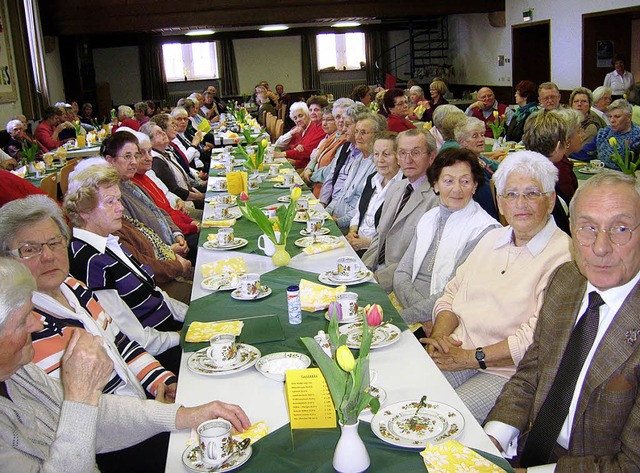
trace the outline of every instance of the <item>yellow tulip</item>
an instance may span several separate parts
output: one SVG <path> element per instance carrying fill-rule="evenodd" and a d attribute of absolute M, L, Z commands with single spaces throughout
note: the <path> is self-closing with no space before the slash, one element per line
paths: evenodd
<path fill-rule="evenodd" d="M 265 140 L 264 137 L 261 142 L 262 147 L 265 148 L 268 146 L 268 142 L 266 138 Z"/>
<path fill-rule="evenodd" d="M 493 116 L 497 118 L 499 116 L 499 112 L 494 110 L 493 112 Z"/>
<path fill-rule="evenodd" d="M 294 186 L 292 189 L 290 194 L 292 202 L 296 202 L 301 196 L 302 192 L 301 188 L 298 186 Z"/>
<path fill-rule="evenodd" d="M 340 368 L 347 372 L 351 372 L 355 368 L 356 362 L 350 350 L 347 346 L 343 345 L 337 348 L 336 353 L 336 359 Z"/>
<path fill-rule="evenodd" d="M 617 139 L 614 137 L 610 137 L 609 140 L 609 144 L 613 147 L 617 147 Z"/>

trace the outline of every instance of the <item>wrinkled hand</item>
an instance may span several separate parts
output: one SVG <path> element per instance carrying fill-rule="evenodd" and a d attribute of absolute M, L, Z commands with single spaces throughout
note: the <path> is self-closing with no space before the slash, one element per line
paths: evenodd
<path fill-rule="evenodd" d="M 209 142 L 206 142 L 203 147 L 204 151 L 207 152 L 212 150 L 214 146 L 214 144 Z"/>
<path fill-rule="evenodd" d="M 436 352 L 431 355 L 432 358 L 438 367 L 444 371 L 460 371 L 460 370 L 477 368 L 478 364 L 475 358 L 475 351 L 468 350 L 453 346 L 448 347 L 448 353 Z"/>
<path fill-rule="evenodd" d="M 302 127 L 298 126 L 294 126 L 290 131 L 290 134 L 293 135 L 294 135 L 303 131 Z"/>
<path fill-rule="evenodd" d="M 9 170 L 14 170 L 18 165 L 17 161 L 15 159 L 11 158 L 0 162 L 0 169 Z"/>
<path fill-rule="evenodd" d="M 182 276 L 186 278 L 191 274 L 192 270 L 192 265 L 190 261 L 184 258 L 178 254 L 176 254 L 176 260 L 181 264 L 182 268 Z"/>
<path fill-rule="evenodd" d="M 205 134 L 201 131 L 198 131 L 194 136 L 191 143 L 193 146 L 197 147 L 200 143 L 201 142 L 204 135 Z"/>
<path fill-rule="evenodd" d="M 370 246 L 371 240 L 370 238 L 362 237 L 364 238 L 359 237 L 356 233 L 356 237 L 349 241 L 350 244 L 355 251 L 359 251 L 365 249 L 366 249 Z"/>
<path fill-rule="evenodd" d="M 104 350 L 101 337 L 92 335 L 81 329 L 75 328 L 72 333 L 70 340 L 62 357 L 62 383 L 65 400 L 73 401 L 97 406 L 104 387 L 110 378 L 113 371 L 113 364 Z"/>
<path fill-rule="evenodd" d="M 312 171 L 309 169 L 304 169 L 300 176 L 306 184 L 311 185 L 312 185 L 312 183 L 310 179 L 312 174 Z"/>
<path fill-rule="evenodd" d="M 241 407 L 233 404 L 229 404 L 219 401 L 212 402 L 191 408 L 184 407 L 180 407 L 176 416 L 176 427 L 178 430 L 190 428 L 195 428 L 203 422 L 210 419 L 214 419 L 220 417 L 228 421 L 232 424 L 236 431 L 241 432 L 248 428 L 251 424 L 246 414 Z"/>
<path fill-rule="evenodd" d="M 175 203 L 175 210 L 176 210 L 186 215 L 189 215 L 189 213 L 185 203 L 182 199 L 177 199 Z"/>
<path fill-rule="evenodd" d="M 345 236 L 345 237 L 350 244 L 351 244 L 352 240 L 359 238 L 357 231 L 349 231 Z"/>
<path fill-rule="evenodd" d="M 161 383 L 158 387 L 155 399 L 156 401 L 169 404 L 175 402 L 176 393 L 177 387 L 177 383 L 173 383 L 169 385 L 164 385 L 166 384 Z"/>
<path fill-rule="evenodd" d="M 451 347 L 457 347 L 462 345 L 462 342 L 456 340 L 449 336 L 437 336 L 433 337 L 423 338 L 419 341 L 426 345 L 425 348 L 431 357 L 436 351 L 441 353 L 448 354 Z"/>
<path fill-rule="evenodd" d="M 178 236 L 175 238 L 175 242 L 171 247 L 172 249 L 177 255 L 184 256 L 188 253 L 189 249 L 187 244 L 186 241 L 183 236 Z"/>
<path fill-rule="evenodd" d="M 475 107 L 482 109 L 480 110 L 484 110 L 484 104 L 482 101 L 478 100 L 469 106 L 471 107 L 469 108 L 477 108 Z"/>
<path fill-rule="evenodd" d="M 298 145 L 294 148 L 294 149 L 299 152 L 303 152 L 304 150 L 304 146 L 300 144 Z"/>
<path fill-rule="evenodd" d="M 425 334 L 428 338 L 430 336 L 433 329 L 433 322 L 431 321 L 427 321 L 422 323 L 422 327 Z"/>

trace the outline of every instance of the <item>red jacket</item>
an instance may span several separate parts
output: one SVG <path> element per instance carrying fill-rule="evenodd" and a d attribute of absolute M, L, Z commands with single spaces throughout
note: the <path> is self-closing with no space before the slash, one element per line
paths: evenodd
<path fill-rule="evenodd" d="M 299 169 L 303 168 L 310 162 L 310 154 L 318 145 L 325 135 L 321 122 L 317 121 L 310 124 L 305 131 L 294 135 L 288 145 L 288 149 L 286 152 L 287 159 L 292 159 L 295 161 L 294 168 Z M 297 145 L 302 145 L 305 149 L 302 151 L 294 150 Z"/>
<path fill-rule="evenodd" d="M 414 129 L 417 127 L 408 120 L 392 114 L 389 114 L 387 118 L 387 126 L 389 131 L 393 131 L 399 133 L 406 130 L 410 129 Z"/>
<path fill-rule="evenodd" d="M 53 140 L 53 134 L 56 127 L 49 124 L 47 121 L 43 120 L 37 127 L 34 133 L 35 139 L 39 142 L 42 147 L 46 148 L 46 151 L 50 151 L 60 146 L 63 143 L 59 140 Z"/>
<path fill-rule="evenodd" d="M 27 197 L 28 195 L 41 194 L 46 195 L 46 193 L 26 180 L 17 176 L 6 170 L 0 170 L 0 207 L 11 201 Z"/>

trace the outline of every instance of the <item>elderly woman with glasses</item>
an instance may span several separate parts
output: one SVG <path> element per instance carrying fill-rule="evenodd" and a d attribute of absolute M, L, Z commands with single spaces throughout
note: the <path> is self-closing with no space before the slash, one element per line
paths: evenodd
<path fill-rule="evenodd" d="M 581 126 L 584 132 L 584 135 L 582 139 L 582 145 L 583 145 L 591 141 L 596 135 L 598 130 L 606 125 L 600 117 L 591 111 L 591 107 L 593 100 L 592 92 L 588 88 L 582 87 L 577 87 L 572 92 L 570 96 L 569 103 L 571 108 L 579 112 L 582 116 Z"/>
<path fill-rule="evenodd" d="M 286 150 L 281 152 L 275 152 L 274 157 L 285 158 L 298 170 L 302 170 L 309 162 L 312 151 L 316 148 L 325 135 L 321 124 L 322 118 L 322 108 L 327 105 L 327 101 L 319 97 L 310 97 L 307 103 L 301 102 L 296 102 L 291 105 L 290 110 L 290 118 L 294 121 L 295 125 L 291 130 L 283 135 L 276 141 L 275 145 Z"/>
<path fill-rule="evenodd" d="M 549 277 L 559 265 L 571 259 L 569 237 L 557 227 L 550 215 L 555 201 L 554 185 L 557 178 L 557 170 L 545 156 L 529 151 L 522 151 L 510 155 L 503 161 L 493 177 L 498 194 L 498 206 L 510 226 L 489 231 L 480 241 L 446 286 L 442 297 L 436 301 L 433 311 L 433 329 L 429 337 L 421 340 L 427 345 L 427 351 L 479 422 L 483 421 L 504 385 L 512 375 L 531 342 Z"/>
<path fill-rule="evenodd" d="M 385 92 L 383 101 L 385 110 L 387 111 L 387 127 L 389 131 L 393 131 L 399 133 L 406 130 L 416 128 L 407 118 L 409 114 L 409 106 L 407 98 L 405 95 L 404 90 L 397 88 L 392 88 Z"/>
<path fill-rule="evenodd" d="M 483 210 L 473 197 L 479 184 L 484 182 L 485 177 L 476 157 L 471 151 L 461 148 L 451 148 L 441 151 L 427 171 L 429 181 L 439 199 L 439 205 L 425 213 L 417 224 L 414 236 L 405 254 L 394 273 L 393 283 L 394 293 L 403 308 L 400 312 L 401 317 L 409 324 L 422 323 L 426 335 L 431 331 L 431 315 L 435 302 L 443 293 L 445 285 L 453 276 L 457 267 L 462 263 L 484 235 L 492 229 L 501 226 L 498 222 Z"/>
<path fill-rule="evenodd" d="M 32 311 L 32 293 L 36 288 L 36 282 L 25 265 L 8 258 L 0 258 L 0 347 L 0 421 L 3 425 L 0 441 L 4 471 L 39 471 L 78 472 L 96 471 L 96 453 L 113 452 L 142 442 L 162 432 L 194 428 L 207 419 L 222 417 L 229 420 L 240 432 L 251 424 L 240 406 L 215 401 L 191 408 L 128 396 L 102 394 L 113 372 L 113 363 L 105 352 L 102 339 L 78 329 L 69 332 L 67 347 L 60 361 L 64 375 L 61 380 L 49 377 L 33 363 L 34 349 L 31 336 L 44 328 L 41 317 Z M 137 454 L 147 471 L 160 471 L 165 467 L 166 440 L 163 448 Z M 120 468 L 125 467 L 129 472 L 132 465 L 121 459 Z M 50 249 L 46 247 L 41 251 L 49 253 Z"/>
<path fill-rule="evenodd" d="M 177 379 L 174 374 L 166 370 L 134 340 L 130 340 L 112 316 L 101 304 L 99 299 L 84 284 L 70 276 L 67 244 L 70 236 L 68 227 L 57 204 L 44 196 L 32 196 L 25 199 L 13 201 L 0 209 L 0 254 L 13 257 L 24 264 L 31 272 L 36 281 L 37 289 L 33 294 L 34 311 L 39 314 L 45 326 L 33 335 L 35 353 L 35 363 L 49 375 L 57 378 L 61 378 L 60 361 L 73 331 L 78 328 L 101 338 L 114 365 L 112 374 L 103 392 L 146 398 L 145 391 L 154 397 L 159 393 L 166 392 L 173 401 Z M 160 384 L 166 384 L 160 392 Z M 117 312 L 122 311 L 122 303 Z"/>

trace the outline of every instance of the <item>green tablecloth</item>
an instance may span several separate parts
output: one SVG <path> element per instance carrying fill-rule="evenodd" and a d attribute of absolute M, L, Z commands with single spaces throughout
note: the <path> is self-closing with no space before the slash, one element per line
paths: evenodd
<path fill-rule="evenodd" d="M 290 427 L 286 425 L 260 440 L 253 448 L 252 458 L 243 467 L 243 471 L 251 472 L 306 473 L 334 472 L 332 465 L 333 452 L 340 435 L 340 428 L 332 429 L 294 430 L 293 435 L 293 446 Z M 371 430 L 369 423 L 360 422 L 359 433 L 367 448 L 371 461 L 368 473 L 381 472 L 423 472 L 427 471 L 419 451 L 392 446 L 378 439 Z M 505 459 L 481 451 L 474 450 L 510 473 L 514 471 Z"/>

